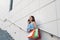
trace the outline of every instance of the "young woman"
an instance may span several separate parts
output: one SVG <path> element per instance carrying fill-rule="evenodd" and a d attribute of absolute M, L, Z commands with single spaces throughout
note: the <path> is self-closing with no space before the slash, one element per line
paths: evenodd
<path fill-rule="evenodd" d="M 34 16 L 30 16 L 28 22 L 28 26 L 27 31 L 30 32 L 34 29 L 36 29 L 36 24 Z M 29 38 L 29 40 L 40 40 L 40 38 L 36 38 L 36 39 Z"/>

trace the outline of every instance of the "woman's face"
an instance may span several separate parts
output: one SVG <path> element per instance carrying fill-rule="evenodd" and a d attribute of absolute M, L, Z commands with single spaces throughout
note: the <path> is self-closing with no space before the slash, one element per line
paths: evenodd
<path fill-rule="evenodd" d="M 32 21 L 32 17 L 30 16 L 29 20 L 30 18 L 30 21 Z"/>

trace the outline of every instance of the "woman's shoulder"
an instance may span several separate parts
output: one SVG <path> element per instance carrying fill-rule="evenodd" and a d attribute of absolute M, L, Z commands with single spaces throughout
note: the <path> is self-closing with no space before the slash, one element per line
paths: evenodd
<path fill-rule="evenodd" d="M 32 24 L 36 24 L 36 22 L 32 22 Z"/>

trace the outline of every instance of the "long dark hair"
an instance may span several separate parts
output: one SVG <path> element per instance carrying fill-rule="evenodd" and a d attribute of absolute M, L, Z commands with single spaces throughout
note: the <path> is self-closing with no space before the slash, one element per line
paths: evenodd
<path fill-rule="evenodd" d="M 34 16 L 30 16 L 32 17 L 32 22 L 35 22 L 35 17 Z"/>

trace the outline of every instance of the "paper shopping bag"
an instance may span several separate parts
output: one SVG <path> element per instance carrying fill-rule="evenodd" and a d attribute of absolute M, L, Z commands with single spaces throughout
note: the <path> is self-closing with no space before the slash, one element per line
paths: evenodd
<path fill-rule="evenodd" d="M 38 29 L 35 29 L 34 38 L 38 38 Z"/>
<path fill-rule="evenodd" d="M 27 37 L 30 38 L 34 38 L 34 34 L 35 30 L 32 30 Z"/>

